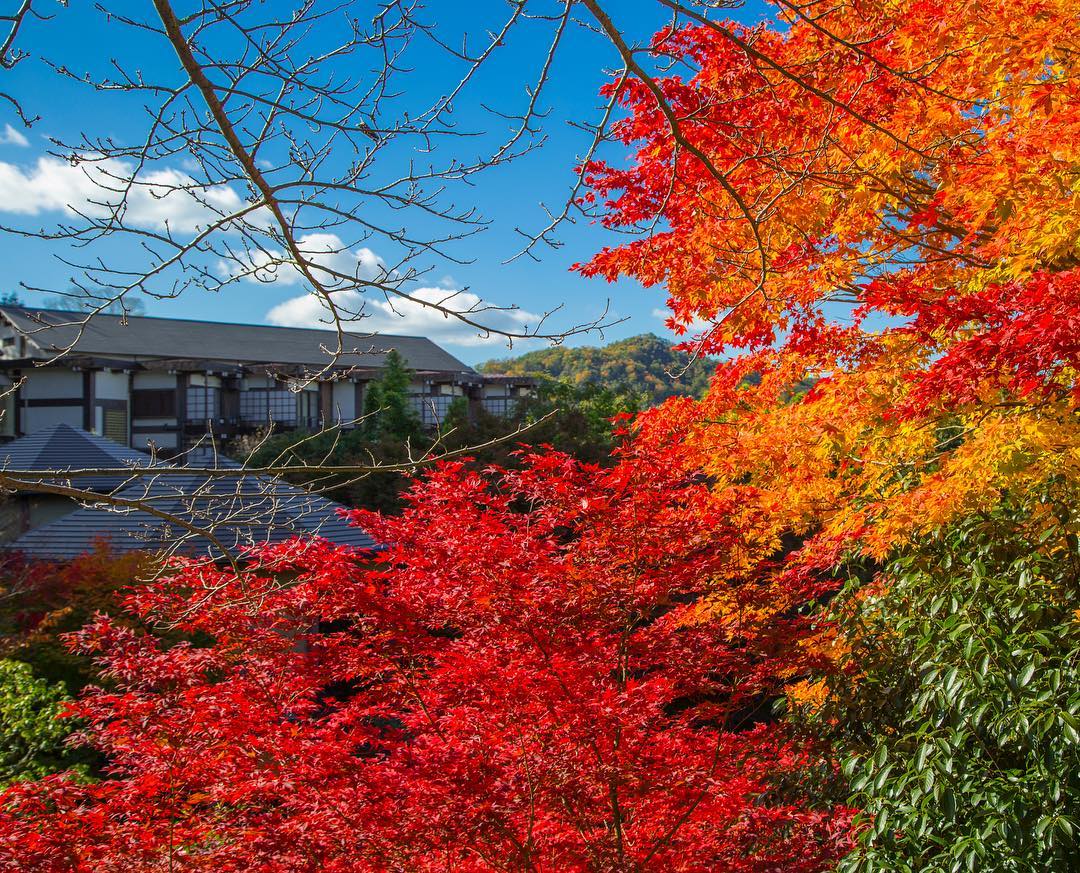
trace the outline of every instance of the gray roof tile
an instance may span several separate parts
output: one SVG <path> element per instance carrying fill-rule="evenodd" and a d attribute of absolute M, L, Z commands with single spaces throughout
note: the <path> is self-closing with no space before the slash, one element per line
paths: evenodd
<path fill-rule="evenodd" d="M 204 473 L 176 474 L 118 479 L 105 477 L 74 480 L 74 484 L 104 493 L 124 484 L 114 495 L 127 500 L 136 500 L 197 527 L 210 530 L 231 554 L 250 544 L 280 542 L 296 536 L 321 536 L 339 545 L 362 549 L 378 548 L 372 538 L 342 517 L 343 506 L 271 476 L 246 474 L 235 461 L 200 448 L 185 459 L 188 465 L 238 470 L 235 475 L 209 477 Z M 207 537 L 192 534 L 187 528 L 140 509 L 118 511 L 102 507 L 82 507 L 3 546 L 35 558 L 70 559 L 91 549 L 97 539 L 106 539 L 115 551 L 158 550 L 179 546 L 180 553 L 203 555 L 219 551 Z M 149 465 L 150 457 L 67 425 L 56 425 L 0 447 L 0 460 L 6 456 L 8 469 L 44 470 Z"/>
<path fill-rule="evenodd" d="M 213 495 L 202 494 L 196 501 L 197 510 L 193 512 L 190 498 L 169 496 L 162 490 L 148 501 L 157 509 L 204 528 L 213 523 L 210 528 L 217 539 L 231 554 L 251 544 L 282 542 L 296 536 L 320 536 L 338 545 L 361 549 L 376 549 L 375 541 L 363 530 L 347 522 L 340 514 L 341 506 L 323 498 L 296 490 L 291 493 L 272 490 L 257 495 L 229 494 L 216 489 Z M 104 539 L 117 552 L 172 549 L 184 554 L 197 555 L 216 554 L 219 550 L 207 537 L 192 534 L 185 528 L 141 510 L 122 512 L 92 507 L 80 509 L 25 534 L 5 547 L 36 558 L 65 560 L 89 551 L 96 541 Z M 121 492 L 118 496 L 146 498 L 145 490 L 141 486 Z M 183 487 L 183 481 L 169 481 L 174 488 Z"/>
<path fill-rule="evenodd" d="M 0 469 L 11 470 L 62 471 L 93 468 L 145 467 L 152 462 L 149 455 L 64 423 L 44 428 L 0 446 Z M 118 476 L 78 478 L 78 486 L 97 491 L 108 491 L 124 485 L 128 477 Z"/>
<path fill-rule="evenodd" d="M 46 357 L 71 347 L 74 354 L 111 358 L 158 359 L 199 359 L 230 363 L 289 364 L 322 368 L 333 359 L 326 349 L 336 347 L 337 337 L 333 330 L 280 327 L 139 316 L 94 315 L 85 326 L 79 325 L 80 313 L 22 307 L 2 307 L 0 312 L 41 351 L 33 357 Z M 367 368 L 382 367 L 387 350 L 396 349 L 413 370 L 473 373 L 472 369 L 426 338 L 357 332 L 345 335 L 347 353 L 338 357 L 337 365 Z"/>

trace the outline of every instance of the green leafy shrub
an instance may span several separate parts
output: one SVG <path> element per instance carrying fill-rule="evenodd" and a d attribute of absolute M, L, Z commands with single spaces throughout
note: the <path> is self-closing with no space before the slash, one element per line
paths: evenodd
<path fill-rule="evenodd" d="M 77 754 L 65 742 L 73 729 L 72 723 L 59 718 L 68 699 L 63 684 L 51 684 L 34 676 L 30 665 L 12 660 L 0 660 L 0 787 L 22 779 L 36 779 L 59 771 L 72 769 L 85 774 L 86 768 Z"/>
<path fill-rule="evenodd" d="M 967 518 L 897 555 L 870 587 L 854 580 L 839 605 L 850 648 L 847 679 L 834 680 L 833 694 L 819 717 L 835 726 L 850 754 L 843 767 L 853 791 L 852 804 L 864 810 L 861 848 L 840 867 L 846 871 L 980 871 L 984 873 L 1076 870 L 1080 853 L 1080 588 L 1075 495 L 1047 490 L 1025 506 L 1007 501 L 990 513 Z"/>

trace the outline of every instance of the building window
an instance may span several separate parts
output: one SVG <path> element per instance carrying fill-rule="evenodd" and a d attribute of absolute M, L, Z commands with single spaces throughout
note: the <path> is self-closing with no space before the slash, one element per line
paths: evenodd
<path fill-rule="evenodd" d="M 287 388 L 262 389 L 252 388 L 241 392 L 239 402 L 240 419 L 246 423 L 262 424 L 272 422 L 282 424 L 295 425 L 297 417 L 297 395 Z"/>
<path fill-rule="evenodd" d="M 482 403 L 484 409 L 489 413 L 495 416 L 503 418 L 511 418 L 515 412 L 520 398 L 503 396 L 495 396 L 493 397 L 484 397 Z"/>
<path fill-rule="evenodd" d="M 176 391 L 172 389 L 137 389 L 132 391 L 132 413 L 134 418 L 171 418 L 176 416 Z M 201 386 L 192 386 L 191 390 L 201 390 Z"/>
<path fill-rule="evenodd" d="M 190 422 L 203 422 L 220 418 L 220 388 L 202 385 L 192 385 L 187 388 L 186 397 L 186 419 Z"/>
<path fill-rule="evenodd" d="M 298 396 L 298 401 L 300 409 L 300 424 L 305 427 L 310 428 L 317 428 L 320 423 L 320 397 L 318 391 L 301 391 Z"/>
<path fill-rule="evenodd" d="M 424 427 L 434 427 L 445 421 L 451 405 L 457 397 L 446 395 L 411 395 L 410 401 L 413 408 L 419 415 Z"/>
<path fill-rule="evenodd" d="M 106 408 L 103 412 L 103 435 L 107 438 L 122 445 L 127 445 L 129 442 L 128 431 L 127 412 L 126 408 Z"/>

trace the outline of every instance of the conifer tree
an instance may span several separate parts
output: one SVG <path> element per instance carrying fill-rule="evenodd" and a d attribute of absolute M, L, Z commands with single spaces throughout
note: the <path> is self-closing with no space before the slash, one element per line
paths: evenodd
<path fill-rule="evenodd" d="M 397 349 L 391 349 L 386 355 L 383 369 L 378 379 L 368 384 L 365 395 L 364 410 L 364 426 L 369 438 L 403 441 L 414 439 L 421 431 L 420 418 L 412 407 L 409 390 L 414 376 Z"/>

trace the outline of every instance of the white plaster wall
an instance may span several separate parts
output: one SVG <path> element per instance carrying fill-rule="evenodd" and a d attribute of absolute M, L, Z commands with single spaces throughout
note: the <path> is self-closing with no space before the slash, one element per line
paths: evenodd
<path fill-rule="evenodd" d="M 127 373 L 121 372 L 97 371 L 95 375 L 94 389 L 95 399 L 122 400 L 129 400 L 128 392 L 129 378 Z"/>
<path fill-rule="evenodd" d="M 56 424 L 65 423 L 77 428 L 82 428 L 83 422 L 83 410 L 81 406 L 71 406 L 69 407 L 23 407 L 20 411 L 20 427 L 23 433 L 29 434 Z"/>
<path fill-rule="evenodd" d="M 149 441 L 153 441 L 158 448 L 178 448 L 178 441 L 179 435 L 174 432 L 163 432 L 156 433 L 138 433 L 132 435 L 132 447 L 141 450 L 148 450 L 148 445 Z M 139 420 L 141 426 L 143 421 Z"/>
<path fill-rule="evenodd" d="M 134 381 L 133 385 L 134 389 L 174 389 L 177 385 L 177 375 L 161 372 L 139 372 L 134 375 Z"/>
<path fill-rule="evenodd" d="M 137 417 L 132 420 L 141 427 L 162 426 L 171 426 L 177 424 L 175 417 L 157 417 L 151 418 L 141 417 Z"/>
<path fill-rule="evenodd" d="M 21 398 L 28 399 L 82 398 L 83 394 L 83 374 L 66 368 L 28 368 L 22 372 L 24 380 L 20 389 Z"/>
<path fill-rule="evenodd" d="M 333 383 L 332 400 L 333 407 L 331 411 L 334 422 L 352 422 L 359 414 L 355 407 L 355 384 L 349 381 L 339 381 Z"/>

